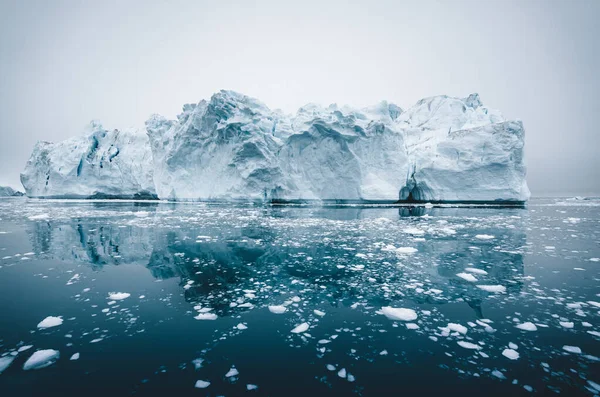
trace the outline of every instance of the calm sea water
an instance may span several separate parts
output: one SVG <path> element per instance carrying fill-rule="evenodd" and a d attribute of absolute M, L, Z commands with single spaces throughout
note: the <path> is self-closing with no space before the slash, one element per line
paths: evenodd
<path fill-rule="evenodd" d="M 345 395 L 372 396 L 403 395 L 527 395 L 532 394 L 591 395 L 600 393 L 600 200 L 533 199 L 526 208 L 431 208 L 349 207 L 341 208 L 236 206 L 106 201 L 45 201 L 0 199 L 0 396 L 57 395 L 65 396 L 100 395 L 256 396 Z M 24 370 L 24 364 L 37 350 L 58 350 L 44 368 Z"/>

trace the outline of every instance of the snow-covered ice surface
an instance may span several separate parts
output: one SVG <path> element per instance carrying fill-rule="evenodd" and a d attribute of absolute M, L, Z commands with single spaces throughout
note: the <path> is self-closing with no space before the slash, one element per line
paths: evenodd
<path fill-rule="evenodd" d="M 33 197 L 154 197 L 172 200 L 314 200 L 466 202 L 526 201 L 529 197 L 524 156 L 524 128 L 522 122 L 508 120 L 498 111 L 484 106 L 476 93 L 464 98 L 439 96 L 422 99 L 405 111 L 393 104 L 384 101 L 367 108 L 359 109 L 333 104 L 327 107 L 311 104 L 301 107 L 294 116 L 272 110 L 256 99 L 231 91 L 223 90 L 196 104 L 186 104 L 175 121 L 154 114 L 145 124 L 145 130 L 106 130 L 97 122 L 92 122 L 82 135 L 58 143 L 38 142 L 21 177 L 28 196 Z"/>
<path fill-rule="evenodd" d="M 442 206 L 391 208 L 377 205 L 334 207 L 232 205 L 130 201 L 44 201 L 20 198 L 0 200 L 0 369 L 0 391 L 9 390 L 15 395 L 85 395 L 91 388 L 112 395 L 151 395 L 167 390 L 182 395 L 389 395 L 390 390 L 408 395 L 458 395 L 465 396 L 526 394 L 592 395 L 600 381 L 600 261 L 600 200 L 534 199 L 524 208 L 477 208 Z M 60 356 L 36 356 L 37 365 L 51 364 L 39 371 L 23 371 L 24 364 L 38 351 L 60 351 Z M 56 323 L 61 325 L 38 328 L 39 322 Z"/>

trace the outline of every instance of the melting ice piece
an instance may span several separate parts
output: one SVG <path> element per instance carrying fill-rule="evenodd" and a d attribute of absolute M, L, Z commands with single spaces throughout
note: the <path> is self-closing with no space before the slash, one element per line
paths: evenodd
<path fill-rule="evenodd" d="M 506 291 L 506 287 L 501 285 L 477 285 L 477 288 L 479 288 L 485 291 L 495 293 L 505 293 Z"/>
<path fill-rule="evenodd" d="M 246 386 L 247 390 L 255 390 L 259 387 L 257 385 L 251 384 L 247 384 Z"/>
<path fill-rule="evenodd" d="M 281 314 L 286 312 L 287 310 L 288 309 L 284 306 L 280 305 L 274 305 L 272 306 L 268 306 L 269 311 L 272 313 L 277 314 Z"/>
<path fill-rule="evenodd" d="M 108 295 L 108 299 L 113 300 L 122 300 L 127 298 L 131 296 L 130 295 L 129 293 L 119 292 L 110 292 Z"/>
<path fill-rule="evenodd" d="M 305 322 L 297 326 L 292 330 L 290 331 L 293 333 L 303 333 L 309 329 L 309 324 Z"/>
<path fill-rule="evenodd" d="M 62 325 L 63 321 L 62 317 L 58 316 L 59 317 L 52 316 L 48 316 L 37 325 L 37 328 L 43 329 L 57 326 Z"/>
<path fill-rule="evenodd" d="M 417 319 L 417 314 L 414 310 L 405 308 L 382 307 L 381 312 L 384 315 L 389 319 L 393 320 L 406 321 L 413 321 Z"/>
<path fill-rule="evenodd" d="M 577 354 L 581 354 L 582 352 L 581 348 L 574 346 L 564 345 L 563 348 L 563 350 L 568 351 L 566 352 Z"/>
<path fill-rule="evenodd" d="M 347 372 L 346 374 L 346 370 L 347 369 L 343 368 L 339 371 L 338 371 L 337 375 L 342 378 L 346 378 Z"/>
<path fill-rule="evenodd" d="M 453 323 L 449 323 L 447 326 L 448 329 L 452 331 L 461 333 L 462 334 L 466 334 L 468 330 L 466 327 L 460 324 Z"/>
<path fill-rule="evenodd" d="M 570 329 L 574 327 L 574 323 L 572 322 L 564 322 L 562 321 L 558 323 L 562 326 L 562 327 Z"/>
<path fill-rule="evenodd" d="M 51 349 L 45 349 L 43 350 L 39 350 L 33 353 L 28 360 L 24 363 L 23 368 L 25 370 L 37 369 L 41 369 L 47 367 L 51 365 L 59 359 L 60 355 L 59 351 Z"/>
<path fill-rule="evenodd" d="M 478 234 L 480 235 L 476 235 L 475 238 L 483 240 L 488 240 L 493 239 L 496 237 L 492 235 L 482 234 Z"/>
<path fill-rule="evenodd" d="M 396 249 L 396 252 L 399 254 L 412 254 L 417 252 L 418 250 L 412 247 L 400 247 Z"/>
<path fill-rule="evenodd" d="M 25 346 L 21 346 L 17 351 L 18 353 L 19 351 L 19 353 L 27 350 L 31 348 L 32 347 L 34 346 L 32 345 L 23 345 Z"/>
<path fill-rule="evenodd" d="M 210 382 L 208 381 L 201 380 L 197 380 L 195 384 L 195 388 L 199 388 L 203 389 L 208 387 L 210 384 Z"/>
<path fill-rule="evenodd" d="M 229 378 L 235 376 L 236 376 L 240 373 L 239 372 L 235 367 L 231 367 L 229 371 L 225 374 L 225 377 Z"/>
<path fill-rule="evenodd" d="M 0 374 L 5 370 L 8 368 L 15 358 L 15 356 L 7 355 L 8 356 L 0 357 Z"/>
<path fill-rule="evenodd" d="M 519 358 L 519 354 L 516 350 L 510 349 L 504 349 L 502 353 L 502 355 L 512 360 L 516 360 Z"/>
<path fill-rule="evenodd" d="M 477 282 L 478 280 L 472 274 L 468 273 L 458 273 L 457 276 L 467 281 L 472 282 Z"/>
<path fill-rule="evenodd" d="M 215 320 L 219 317 L 216 314 L 212 313 L 199 313 L 198 315 L 194 317 L 195 319 L 200 320 Z"/>
<path fill-rule="evenodd" d="M 244 330 L 248 328 L 247 326 L 242 323 L 240 323 L 235 327 L 239 330 Z"/>
<path fill-rule="evenodd" d="M 536 325 L 531 322 L 526 322 L 524 323 L 523 323 L 516 325 L 516 328 L 527 331 L 537 331 L 537 329 Z"/>
<path fill-rule="evenodd" d="M 314 309 L 316 310 L 313 311 L 315 315 L 322 317 L 326 314 L 325 312 L 318 310 Z"/>
<path fill-rule="evenodd" d="M 465 268 L 465 271 L 472 273 L 483 275 L 487 275 L 489 273 L 486 271 L 481 269 L 475 268 Z"/>
<path fill-rule="evenodd" d="M 464 341 L 458 341 L 457 344 L 462 347 L 466 349 L 477 350 L 481 349 L 481 346 L 480 346 L 476 344 Z"/>
<path fill-rule="evenodd" d="M 492 375 L 500 379 L 506 379 L 505 375 L 501 372 L 497 370 L 495 370 L 491 372 Z"/>
<path fill-rule="evenodd" d="M 80 353 L 74 353 L 70 358 L 71 361 L 78 360 L 80 357 Z"/>

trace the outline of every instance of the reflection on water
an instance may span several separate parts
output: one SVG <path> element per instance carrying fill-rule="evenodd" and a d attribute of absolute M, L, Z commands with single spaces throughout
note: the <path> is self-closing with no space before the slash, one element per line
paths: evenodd
<path fill-rule="evenodd" d="M 36 255 L 41 258 L 88 263 L 95 270 L 123 264 L 144 265 L 156 279 L 179 278 L 186 300 L 211 308 L 222 317 L 258 305 L 276 304 L 272 293 L 255 294 L 248 300 L 245 290 L 284 291 L 292 283 L 300 282 L 311 291 L 310 300 L 335 305 L 343 301 L 361 301 L 365 305 L 386 305 L 402 299 L 409 299 L 417 303 L 443 304 L 450 301 L 465 300 L 479 317 L 483 317 L 481 302 L 494 295 L 476 287 L 476 283 L 456 276 L 467 268 L 485 271 L 474 275 L 481 284 L 505 286 L 508 295 L 521 291 L 519 277 L 524 275 L 523 250 L 526 245 L 526 235 L 522 222 L 523 209 L 506 210 L 500 215 L 489 209 L 439 208 L 303 208 L 291 207 L 269 208 L 232 208 L 207 207 L 189 209 L 193 213 L 179 214 L 177 204 L 136 203 L 140 216 L 125 221 L 118 217 L 100 221 L 95 217 L 31 222 L 29 232 Z M 94 203 L 94 209 L 102 211 L 113 207 L 104 203 Z M 411 254 L 402 253 L 401 246 L 417 249 Z"/>

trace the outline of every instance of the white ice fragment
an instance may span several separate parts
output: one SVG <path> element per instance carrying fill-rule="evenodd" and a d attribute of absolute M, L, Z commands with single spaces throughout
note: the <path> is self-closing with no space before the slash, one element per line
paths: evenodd
<path fill-rule="evenodd" d="M 483 275 L 487 275 L 489 273 L 486 271 L 481 269 L 475 268 L 469 267 L 471 268 L 465 268 L 465 271 L 472 273 Z"/>
<path fill-rule="evenodd" d="M 274 305 L 272 306 L 268 306 L 269 311 L 272 313 L 277 314 L 281 314 L 286 312 L 287 310 L 288 309 L 284 306 L 280 305 Z"/>
<path fill-rule="evenodd" d="M 315 315 L 322 317 L 326 314 L 325 312 L 318 310 L 314 309 L 316 310 L 313 311 Z"/>
<path fill-rule="evenodd" d="M 37 328 L 43 329 L 52 327 L 59 326 L 63 323 L 63 320 L 61 316 L 56 317 L 54 316 L 48 316 L 37 325 Z"/>
<path fill-rule="evenodd" d="M 236 376 L 240 373 L 239 372 L 235 367 L 231 367 L 229 371 L 225 374 L 225 377 L 228 378 L 235 376 Z"/>
<path fill-rule="evenodd" d="M 200 320 L 215 320 L 219 317 L 216 314 L 212 313 L 199 313 L 198 315 L 194 317 L 195 319 Z"/>
<path fill-rule="evenodd" d="M 6 356 L 0 357 L 0 374 L 5 370 L 8 368 L 15 358 L 15 356 L 8 355 Z"/>
<path fill-rule="evenodd" d="M 492 235 L 483 234 L 479 234 L 475 236 L 475 238 L 483 240 L 488 240 L 493 239 L 496 237 Z"/>
<path fill-rule="evenodd" d="M 247 384 L 246 387 L 248 391 L 254 390 L 258 389 L 258 386 L 254 384 Z"/>
<path fill-rule="evenodd" d="M 412 247 L 400 247 L 396 249 L 396 252 L 399 254 L 403 254 L 403 255 L 416 253 L 418 250 Z"/>
<path fill-rule="evenodd" d="M 248 328 L 245 324 L 241 323 L 240 323 L 236 325 L 236 328 L 239 330 L 244 330 Z"/>
<path fill-rule="evenodd" d="M 51 365 L 59 359 L 60 355 L 59 351 L 51 349 L 44 349 L 42 350 L 38 350 L 32 354 L 26 362 L 24 363 L 23 368 L 25 370 L 37 369 L 41 369 L 47 367 Z"/>
<path fill-rule="evenodd" d="M 70 358 L 71 361 L 78 360 L 80 357 L 80 353 L 74 353 Z"/>
<path fill-rule="evenodd" d="M 302 333 L 306 332 L 309 328 L 309 324 L 305 322 L 297 326 L 293 329 L 290 331 L 293 333 Z"/>
<path fill-rule="evenodd" d="M 497 370 L 494 370 L 490 373 L 494 376 L 500 379 L 506 379 L 505 375 L 501 372 Z"/>
<path fill-rule="evenodd" d="M 346 370 L 347 369 L 343 368 L 342 369 L 338 371 L 337 375 L 342 378 L 346 378 L 347 372 L 346 374 Z"/>
<path fill-rule="evenodd" d="M 394 308 L 389 306 L 387 307 L 382 307 L 380 312 L 389 319 L 393 320 L 406 321 L 413 321 L 417 319 L 417 314 L 414 310 L 405 308 Z"/>
<path fill-rule="evenodd" d="M 418 329 L 420 328 L 419 325 L 418 325 L 414 323 L 407 323 L 406 326 L 407 329 L 412 330 Z"/>
<path fill-rule="evenodd" d="M 447 326 L 448 329 L 455 332 L 458 332 L 464 335 L 465 334 L 467 333 L 468 329 L 464 326 L 460 324 L 454 323 L 449 323 Z"/>
<path fill-rule="evenodd" d="M 335 371 L 336 369 L 336 367 L 334 365 L 328 364 L 327 363 L 326 368 L 330 371 Z"/>
<path fill-rule="evenodd" d="M 19 351 L 19 353 L 27 350 L 31 348 L 32 347 L 34 346 L 32 345 L 23 345 L 25 346 L 21 346 L 17 351 L 18 353 Z"/>
<path fill-rule="evenodd" d="M 518 349 L 518 345 L 514 344 L 516 343 L 511 342 L 510 341 L 508 345 L 509 347 L 510 348 L 514 350 L 517 350 Z"/>
<path fill-rule="evenodd" d="M 117 301 L 118 300 L 123 300 L 131 296 L 130 295 L 129 293 L 119 292 L 110 292 L 108 295 L 108 299 Z"/>
<path fill-rule="evenodd" d="M 477 285 L 476 287 L 485 291 L 495 293 L 505 293 L 506 291 L 506 287 L 501 285 Z"/>
<path fill-rule="evenodd" d="M 457 344 L 462 347 L 466 349 L 477 350 L 481 349 L 481 346 L 480 346 L 476 344 L 464 341 L 458 341 Z"/>
<path fill-rule="evenodd" d="M 564 345 L 563 348 L 563 350 L 568 351 L 566 352 L 577 354 L 581 354 L 582 352 L 582 351 L 579 347 L 575 346 Z"/>
<path fill-rule="evenodd" d="M 502 355 L 512 360 L 516 360 L 519 358 L 519 354 L 516 350 L 510 349 L 504 349 L 502 353 Z"/>
<path fill-rule="evenodd" d="M 477 282 L 478 280 L 471 274 L 462 272 L 455 275 L 469 282 Z"/>
<path fill-rule="evenodd" d="M 516 328 L 527 331 L 537 331 L 537 329 L 536 325 L 531 322 L 526 322 L 524 323 L 523 323 L 516 325 Z"/>
<path fill-rule="evenodd" d="M 574 323 L 572 322 L 560 321 L 559 323 L 562 327 L 570 329 L 574 327 Z"/>
<path fill-rule="evenodd" d="M 197 380 L 195 384 L 195 388 L 199 388 L 202 389 L 207 388 L 210 384 L 210 382 L 208 381 L 201 380 Z"/>

